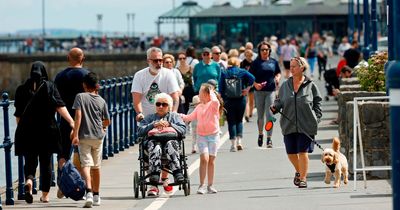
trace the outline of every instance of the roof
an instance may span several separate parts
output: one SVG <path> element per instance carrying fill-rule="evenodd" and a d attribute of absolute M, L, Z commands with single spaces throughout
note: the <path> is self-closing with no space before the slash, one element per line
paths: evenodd
<path fill-rule="evenodd" d="M 186 19 L 194 15 L 203 10 L 203 7 L 199 6 L 196 1 L 185 1 L 180 6 L 169 11 L 159 16 L 159 19 Z"/>
<path fill-rule="evenodd" d="M 348 8 L 347 3 L 342 3 L 341 0 L 326 0 L 322 1 L 299 0 L 295 0 L 289 1 L 285 0 L 285 3 L 283 4 L 279 1 L 269 6 L 251 5 L 246 5 L 242 7 L 238 8 L 232 7 L 231 5 L 219 6 L 213 6 L 200 12 L 193 16 L 194 18 L 203 17 L 232 17 L 265 16 L 292 16 L 321 15 L 348 15 Z"/>

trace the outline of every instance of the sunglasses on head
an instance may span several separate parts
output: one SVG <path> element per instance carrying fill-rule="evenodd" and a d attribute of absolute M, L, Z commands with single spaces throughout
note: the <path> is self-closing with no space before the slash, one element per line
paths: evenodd
<path fill-rule="evenodd" d="M 163 62 L 163 59 L 149 59 L 155 63 L 158 63 Z"/>
<path fill-rule="evenodd" d="M 170 105 L 167 103 L 157 102 L 155 103 L 156 107 L 161 107 L 159 106 L 166 107 Z"/>

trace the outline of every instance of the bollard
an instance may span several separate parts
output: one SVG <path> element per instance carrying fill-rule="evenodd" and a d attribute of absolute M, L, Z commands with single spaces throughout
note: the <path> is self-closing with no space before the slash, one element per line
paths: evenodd
<path fill-rule="evenodd" d="M 7 93 L 3 93 L 2 95 L 2 99 L 4 123 L 4 138 L 3 145 L 5 153 L 5 161 L 6 183 L 6 205 L 14 205 L 14 196 L 12 182 L 11 150 L 12 144 L 10 137 L 9 124 L 9 113 L 8 115 L 9 105 L 8 95 Z"/>

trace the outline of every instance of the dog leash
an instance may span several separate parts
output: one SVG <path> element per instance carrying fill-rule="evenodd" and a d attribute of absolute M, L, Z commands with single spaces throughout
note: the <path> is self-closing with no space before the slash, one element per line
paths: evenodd
<path fill-rule="evenodd" d="M 321 145 L 317 142 L 316 141 L 315 139 L 311 138 L 311 136 L 310 136 L 300 127 L 294 122 L 293 121 L 288 118 L 290 117 L 288 117 L 280 111 L 277 112 L 279 113 L 290 122 L 294 125 L 296 126 L 296 128 L 303 132 L 303 134 L 307 136 L 313 143 L 314 141 L 314 144 L 318 146 L 323 152 L 324 150 Z"/>

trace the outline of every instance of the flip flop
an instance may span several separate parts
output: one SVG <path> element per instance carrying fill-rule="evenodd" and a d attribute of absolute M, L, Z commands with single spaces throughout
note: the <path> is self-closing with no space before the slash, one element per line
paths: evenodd
<path fill-rule="evenodd" d="M 49 200 L 43 200 L 42 196 L 41 198 L 40 196 L 40 202 L 45 203 L 49 203 Z"/>
<path fill-rule="evenodd" d="M 30 190 L 30 186 L 27 184 L 26 183 L 24 187 L 25 195 L 25 201 L 29 204 L 33 203 L 33 198 L 32 194 Z"/>

